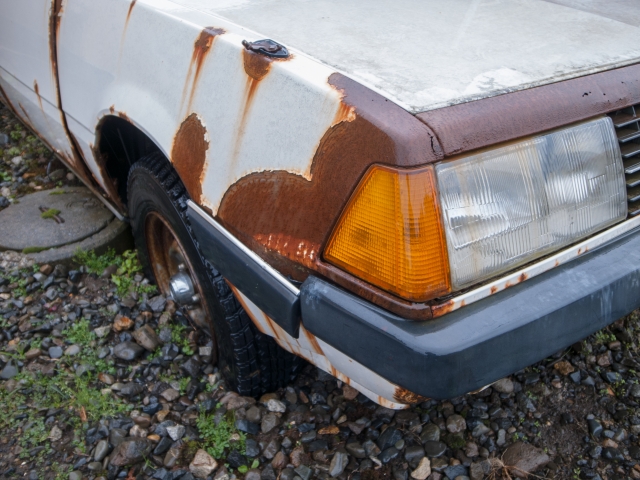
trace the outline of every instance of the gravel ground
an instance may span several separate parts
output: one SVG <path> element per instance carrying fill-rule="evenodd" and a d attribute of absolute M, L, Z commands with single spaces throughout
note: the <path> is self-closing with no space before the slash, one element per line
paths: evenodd
<path fill-rule="evenodd" d="M 86 252 L 71 269 L 58 265 L 35 265 L 17 252 L 0 252 L 0 477 L 39 479 L 128 479 L 189 480 L 195 478 L 265 480 L 349 479 L 354 480 L 452 480 L 517 477 L 533 471 L 537 478 L 572 479 L 582 478 L 607 479 L 640 478 L 640 427 L 638 371 L 639 316 L 636 312 L 571 348 L 500 381 L 479 393 L 445 401 L 427 401 L 399 413 L 378 406 L 331 376 L 309 365 L 289 387 L 253 400 L 228 391 L 211 361 L 211 343 L 205 333 L 194 330 L 173 302 L 160 296 L 141 272 L 134 252 L 98 257 Z M 78 183 L 0 103 L 0 210 L 31 191 Z"/>

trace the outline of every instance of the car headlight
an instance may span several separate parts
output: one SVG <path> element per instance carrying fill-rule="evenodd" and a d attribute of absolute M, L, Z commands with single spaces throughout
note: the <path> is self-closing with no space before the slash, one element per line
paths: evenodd
<path fill-rule="evenodd" d="M 623 165 L 611 118 L 604 117 L 521 141 L 437 164 L 414 169 L 405 169 L 374 165 L 365 175 L 337 223 L 323 255 L 327 261 L 374 285 L 410 301 L 422 302 L 474 284 L 533 260 L 582 239 L 626 217 L 627 207 Z"/>
<path fill-rule="evenodd" d="M 514 268 L 590 235 L 626 217 L 627 209 L 623 164 L 611 119 L 604 117 L 499 148 L 486 151 L 436 165 L 436 173 L 449 258 L 452 287 L 457 290 Z"/>

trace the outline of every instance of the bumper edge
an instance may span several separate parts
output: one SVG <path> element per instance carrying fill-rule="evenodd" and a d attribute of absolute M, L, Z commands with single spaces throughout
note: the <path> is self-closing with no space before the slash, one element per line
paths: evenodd
<path fill-rule="evenodd" d="M 422 396 L 439 399 L 452 398 L 482 387 L 559 351 L 617 320 L 640 306 L 640 230 L 636 230 L 573 261 L 466 307 L 434 320 L 415 322 L 396 316 L 315 277 L 308 277 L 301 289 L 301 308 L 303 324 L 311 333 L 388 380 Z"/>

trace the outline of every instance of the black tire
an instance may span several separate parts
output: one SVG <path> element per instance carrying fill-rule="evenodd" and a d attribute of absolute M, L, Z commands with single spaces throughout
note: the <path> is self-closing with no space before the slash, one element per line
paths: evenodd
<path fill-rule="evenodd" d="M 145 220 L 152 211 L 162 216 L 173 229 L 191 263 L 201 287 L 211 316 L 210 320 L 217 342 L 217 365 L 230 388 L 245 396 L 258 396 L 285 386 L 294 379 L 302 363 L 301 359 L 282 349 L 272 338 L 261 333 L 238 302 L 223 277 L 201 254 L 186 215 L 187 202 L 189 197 L 184 185 L 171 165 L 161 153 L 153 153 L 141 159 L 132 166 L 128 179 L 128 209 L 134 237 L 141 261 L 152 279 L 153 271 L 149 266 L 149 252 L 145 235 Z"/>

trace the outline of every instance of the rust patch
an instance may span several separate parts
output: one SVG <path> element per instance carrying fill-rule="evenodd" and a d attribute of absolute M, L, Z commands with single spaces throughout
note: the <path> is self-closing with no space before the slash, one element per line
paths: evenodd
<path fill-rule="evenodd" d="M 526 273 L 522 273 L 518 278 L 518 283 L 521 283 L 527 280 L 528 279 L 528 275 Z"/>
<path fill-rule="evenodd" d="M 113 105 L 112 104 L 109 108 L 110 113 L 113 114 L 115 113 L 115 106 Z"/>
<path fill-rule="evenodd" d="M 431 317 L 430 306 L 422 304 L 411 304 L 367 284 L 322 261 L 320 257 L 321 249 L 359 180 L 370 165 L 376 163 L 406 167 L 422 165 L 442 159 L 442 152 L 431 130 L 409 113 L 371 90 L 340 74 L 333 74 L 328 81 L 342 96 L 342 105 L 336 117 L 344 120 L 328 129 L 322 138 L 313 158 L 311 169 L 311 181 L 286 171 L 268 171 L 247 175 L 230 187 L 225 194 L 218 210 L 219 220 L 242 241 L 283 273 L 302 282 L 313 270 L 381 306 L 409 318 L 423 319 Z"/>
<path fill-rule="evenodd" d="M 273 58 L 258 54 L 245 49 L 242 50 L 244 68 L 245 72 L 249 77 L 258 82 L 262 80 L 269 72 L 271 65 L 274 60 Z"/>
<path fill-rule="evenodd" d="M 417 118 L 430 126 L 438 137 L 446 156 L 454 155 L 539 133 L 640 103 L 640 64 L 630 66 L 488 98 L 434 110 L 418 114 Z M 594 94 L 583 96 L 586 91 Z"/>
<path fill-rule="evenodd" d="M 492 286 L 490 290 L 490 294 L 494 294 L 497 293 L 498 289 L 498 287 L 494 285 L 495 286 Z"/>
<path fill-rule="evenodd" d="M 202 194 L 202 184 L 204 169 L 206 161 L 206 153 L 209 147 L 209 141 L 206 139 L 207 133 L 206 129 L 195 113 L 188 116 L 182 123 L 174 138 L 171 153 L 171 160 L 186 188 L 190 196 L 196 203 L 200 203 Z"/>
<path fill-rule="evenodd" d="M 454 310 L 455 305 L 455 301 L 452 299 L 440 304 L 435 304 L 431 306 L 431 311 L 433 318 L 436 318 L 447 314 Z"/>
<path fill-rule="evenodd" d="M 560 264 L 559 260 L 556 260 L 555 263 L 555 267 L 559 266 Z"/>
<path fill-rule="evenodd" d="M 414 404 L 421 403 L 429 399 L 427 398 L 409 391 L 401 387 L 396 387 L 393 397 L 397 402 L 407 404 Z"/>
<path fill-rule="evenodd" d="M 315 353 L 319 354 L 324 356 L 324 353 L 319 344 L 315 336 L 309 332 L 305 329 L 303 329 L 304 333 L 312 347 Z M 335 374 L 332 375 L 336 376 Z"/>
<path fill-rule="evenodd" d="M 118 182 L 117 178 L 114 178 L 109 175 L 106 168 L 106 160 L 100 151 L 100 149 L 90 143 L 89 146 L 93 153 L 93 156 L 97 165 L 101 176 L 104 181 L 106 193 L 110 199 L 115 203 L 118 210 L 122 212 L 126 210 L 118 193 Z M 100 141 L 98 137 L 96 145 L 99 145 Z"/>
<path fill-rule="evenodd" d="M 186 113 L 190 112 L 191 107 L 204 62 L 213 45 L 215 38 L 219 35 L 226 34 L 225 30 L 221 28 L 211 27 L 205 27 L 200 33 L 194 44 L 192 56 L 183 89 L 181 104 L 183 104 L 188 90 L 189 92 L 189 97 L 186 109 Z"/>
<path fill-rule="evenodd" d="M 51 4 L 49 14 L 49 46 L 50 60 L 52 72 L 52 76 L 55 83 L 55 88 L 58 89 L 58 79 L 57 56 L 57 40 L 60 27 L 62 10 L 62 0 L 51 0 Z"/>

